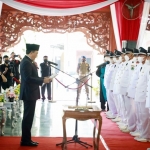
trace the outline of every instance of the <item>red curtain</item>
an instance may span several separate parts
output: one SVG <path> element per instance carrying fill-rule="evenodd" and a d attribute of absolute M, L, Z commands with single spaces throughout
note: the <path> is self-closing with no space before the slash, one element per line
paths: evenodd
<path fill-rule="evenodd" d="M 30 5 L 44 8 L 69 8 L 81 7 L 90 5 L 95 4 L 106 1 L 107 0 L 15 0 L 15 1 Z"/>
<path fill-rule="evenodd" d="M 116 13 L 118 24 L 120 36 L 120 40 L 137 41 L 139 32 L 140 25 L 141 21 L 141 17 L 143 8 L 143 4 L 144 4 L 143 0 L 119 0 L 119 2 L 116 2 L 115 5 L 116 9 Z M 131 17 L 131 11 L 128 9 L 127 5 L 129 5 L 133 6 L 133 7 L 137 5 L 137 7 L 133 9 L 132 20 Z"/>

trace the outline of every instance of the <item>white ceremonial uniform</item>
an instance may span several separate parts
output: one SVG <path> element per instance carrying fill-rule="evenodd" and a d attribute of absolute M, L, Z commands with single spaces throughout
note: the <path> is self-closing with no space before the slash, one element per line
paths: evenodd
<path fill-rule="evenodd" d="M 138 131 L 139 133 L 139 126 L 140 122 L 139 121 L 139 117 L 137 111 L 137 106 L 138 106 L 136 102 L 135 101 L 135 96 L 136 86 L 139 76 L 139 75 L 141 68 L 143 65 L 142 63 L 138 63 L 140 64 L 135 64 L 134 71 L 131 77 L 129 86 L 127 90 L 127 93 L 129 94 L 127 94 L 130 99 L 132 111 L 135 111 L 136 118 L 135 118 L 135 126 L 133 122 L 131 125 L 134 125 L 130 127 L 127 127 L 131 130 L 135 129 L 137 133 Z M 128 120 L 132 122 L 133 121 L 134 121 L 133 119 L 132 121 L 132 115 L 131 118 L 130 116 L 131 120 Z"/>
<path fill-rule="evenodd" d="M 127 95 L 127 89 L 130 83 L 130 80 L 134 71 L 133 66 L 134 68 L 134 64 L 132 60 L 129 60 L 125 66 L 124 71 L 121 77 L 119 86 L 119 90 L 122 96 L 123 100 L 123 104 L 125 108 L 124 112 L 122 112 L 126 114 L 127 123 L 129 132 L 130 131 L 134 131 L 136 126 L 135 118 L 136 119 L 135 113 L 135 109 L 133 107 L 129 97 Z"/>
<path fill-rule="evenodd" d="M 105 74 L 104 81 L 104 85 L 106 89 L 107 97 L 107 101 L 109 106 L 109 110 L 111 113 L 112 117 L 116 117 L 117 111 L 115 106 L 114 99 L 112 93 L 109 89 L 110 82 L 112 75 L 114 71 L 114 69 L 116 65 L 115 66 L 116 62 L 115 64 L 110 63 L 109 69 L 107 69 L 107 72 Z"/>
<path fill-rule="evenodd" d="M 111 101 L 111 104 L 110 104 L 114 113 L 112 114 L 118 115 L 118 104 L 117 106 L 118 103 L 115 97 L 113 92 L 114 88 L 115 77 L 118 71 L 120 64 L 119 63 L 115 63 L 113 70 L 113 72 L 110 78 L 109 85 L 109 87 L 108 88 L 111 94 L 110 94 L 112 98 L 113 101 Z"/>
<path fill-rule="evenodd" d="M 117 112 L 118 110 L 118 116 L 122 117 L 121 118 L 121 121 L 124 123 L 126 123 L 126 117 L 124 104 L 122 96 L 120 93 L 119 89 L 120 81 L 122 75 L 124 71 L 125 67 L 127 63 L 126 60 L 125 62 L 122 62 L 121 65 L 120 63 L 116 73 L 115 77 L 113 90 L 114 98 L 116 102 Z"/>
<path fill-rule="evenodd" d="M 119 89 L 119 85 L 120 79 L 124 70 L 125 66 L 127 63 L 128 62 L 123 62 L 119 64 L 119 68 L 118 68 L 116 73 L 114 82 L 113 93 L 116 94 L 120 94 L 118 87 Z"/>
<path fill-rule="evenodd" d="M 149 70 L 149 74 L 147 87 L 146 100 L 146 108 L 148 108 L 149 110 L 149 127 L 146 128 L 149 128 L 149 134 L 150 136 L 150 72 Z"/>
<path fill-rule="evenodd" d="M 138 108 L 137 112 L 139 113 L 140 124 L 139 129 L 140 127 L 140 137 L 138 138 L 150 139 L 150 128 L 149 113 L 149 109 L 145 107 L 146 101 L 146 95 L 147 87 L 149 79 L 149 77 L 150 65 L 144 64 L 142 67 L 142 68 L 139 74 L 139 78 L 137 83 L 135 95 L 135 100 L 138 104 Z"/>
<path fill-rule="evenodd" d="M 148 84 L 147 82 L 147 87 L 146 100 L 146 106 L 145 107 L 150 109 L 150 73 L 149 71 Z"/>
<path fill-rule="evenodd" d="M 124 71 L 123 71 L 121 76 L 120 79 L 118 89 L 120 93 L 120 94 L 125 95 L 126 95 L 128 86 L 129 86 L 130 80 L 131 75 L 132 77 L 133 72 L 132 67 L 133 63 L 131 59 L 130 61 L 128 61 L 124 67 Z"/>
<path fill-rule="evenodd" d="M 108 63 L 110 64 L 107 64 L 105 68 L 104 81 L 104 85 L 107 91 L 107 82 L 106 84 L 109 72 L 109 70 L 113 64 L 112 63 Z"/>
<path fill-rule="evenodd" d="M 127 92 L 129 97 L 134 98 L 135 98 L 135 94 L 136 86 L 139 76 L 139 75 L 141 68 L 143 65 L 142 63 L 138 63 L 140 64 L 136 64 L 134 68 L 134 71 L 131 77 L 129 86 L 128 87 Z"/>

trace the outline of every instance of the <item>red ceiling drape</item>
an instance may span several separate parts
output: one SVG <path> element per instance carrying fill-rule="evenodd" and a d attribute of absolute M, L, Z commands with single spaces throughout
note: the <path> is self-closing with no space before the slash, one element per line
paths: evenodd
<path fill-rule="evenodd" d="M 95 4 L 106 1 L 107 0 L 15 0 L 15 1 L 30 5 L 44 8 L 60 8 L 58 9 L 65 8 L 73 8 L 86 6 Z"/>
<path fill-rule="evenodd" d="M 140 25 L 141 21 L 141 17 L 143 8 L 143 0 L 119 0 L 119 2 L 116 2 L 115 5 L 116 9 L 116 13 L 118 24 L 120 36 L 120 40 L 137 41 L 139 32 Z M 133 20 L 132 21 L 130 17 L 131 13 L 130 15 L 130 11 L 127 6 L 123 4 L 127 4 L 135 6 L 138 5 L 134 10 L 133 8 L 133 18 L 136 18 Z M 141 3 L 140 4 L 140 5 L 137 4 Z M 137 15 L 139 16 L 134 16 Z"/>

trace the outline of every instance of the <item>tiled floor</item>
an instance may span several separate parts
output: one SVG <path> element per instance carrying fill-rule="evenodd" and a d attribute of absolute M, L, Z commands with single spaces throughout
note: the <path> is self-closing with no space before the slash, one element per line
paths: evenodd
<path fill-rule="evenodd" d="M 53 93 L 54 98 L 53 99 L 57 101 L 54 103 L 48 102 L 48 100 L 45 100 L 45 102 L 42 102 L 42 100 L 38 100 L 36 104 L 36 108 L 33 126 L 32 127 L 32 136 L 54 137 L 62 137 L 62 111 L 63 105 L 75 105 L 76 101 L 76 91 L 68 90 L 60 87 L 59 89 L 55 90 L 54 95 Z M 88 121 L 78 121 L 78 133 L 79 137 L 92 137 L 93 127 L 91 120 L 86 120 Z M 7 119 L 5 128 L 4 133 L 5 131 L 5 136 L 20 136 L 21 134 L 21 127 L 22 113 L 21 116 L 18 120 L 14 129 L 11 128 L 10 124 L 10 120 L 8 117 Z M 67 129 L 67 136 L 72 138 L 75 132 L 75 120 L 73 119 L 68 119 L 66 123 Z M 86 96 L 83 88 L 80 98 L 79 103 L 79 105 L 85 105 L 86 103 Z M 99 98 L 94 96 L 94 94 L 93 93 L 93 98 L 96 103 L 88 103 L 88 105 L 95 105 L 100 106 L 99 99 Z"/>

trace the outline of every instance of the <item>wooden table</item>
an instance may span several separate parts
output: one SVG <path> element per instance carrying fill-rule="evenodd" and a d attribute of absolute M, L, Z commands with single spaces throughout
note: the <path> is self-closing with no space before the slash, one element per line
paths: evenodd
<path fill-rule="evenodd" d="M 84 107 L 79 106 L 78 105 L 78 109 L 75 109 L 76 107 L 65 106 L 63 110 L 64 113 L 62 118 L 63 126 L 63 139 L 62 150 L 67 150 L 67 146 L 66 129 L 66 120 L 69 118 L 73 118 L 77 120 L 84 121 L 89 119 L 93 119 L 95 120 L 94 124 L 93 135 L 93 142 L 94 150 L 99 150 L 99 142 L 100 138 L 99 140 L 100 135 L 102 122 L 102 118 L 100 114 L 101 111 L 100 110 L 97 106 L 92 106 L 88 107 L 92 109 L 85 109 L 85 105 Z M 97 135 L 97 139 L 95 139 L 95 134 L 97 123 L 97 119 L 99 122 L 98 131 Z"/>

